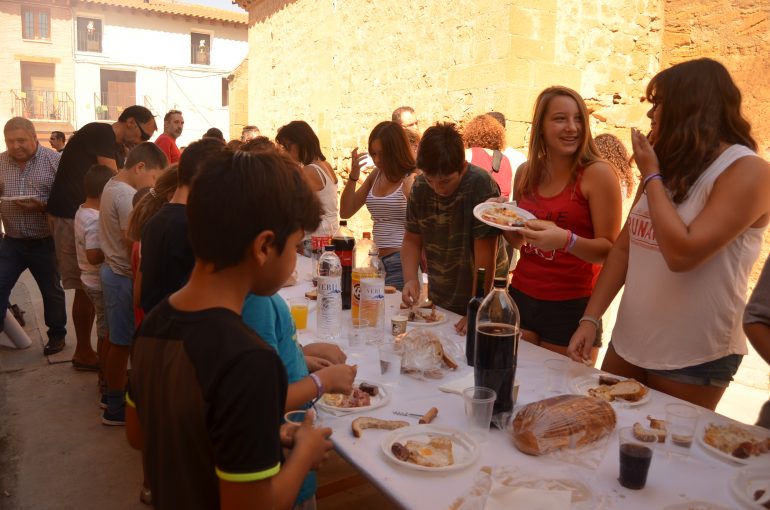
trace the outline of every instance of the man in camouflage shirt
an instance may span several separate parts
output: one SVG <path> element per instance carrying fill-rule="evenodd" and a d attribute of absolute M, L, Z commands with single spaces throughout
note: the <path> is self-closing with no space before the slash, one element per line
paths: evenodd
<path fill-rule="evenodd" d="M 500 231 L 475 219 L 472 211 L 476 205 L 500 194 L 499 188 L 487 172 L 466 162 L 462 137 L 453 124 L 437 124 L 425 130 L 417 155 L 417 167 L 424 173 L 416 178 L 408 201 L 406 228 L 402 249 L 402 263 L 405 283 L 402 295 L 404 303 L 410 306 L 418 302 L 420 291 L 417 272 L 421 249 L 425 249 L 429 278 L 429 298 L 438 306 L 464 316 L 474 288 L 476 268 L 496 268 L 496 258 L 504 274 L 507 261 L 504 252 L 497 258 L 497 238 Z M 459 334 L 466 331 L 466 318 L 464 317 L 454 325 Z M 495 272 L 487 270 L 485 288 L 490 289 Z"/>

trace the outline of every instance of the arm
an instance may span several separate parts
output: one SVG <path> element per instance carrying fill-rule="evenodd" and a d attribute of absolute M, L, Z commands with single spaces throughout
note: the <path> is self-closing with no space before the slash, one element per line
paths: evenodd
<path fill-rule="evenodd" d="M 373 184 L 375 175 L 379 173 L 379 169 L 369 174 L 361 187 L 356 190 L 356 183 L 360 177 L 360 166 L 367 156 L 367 152 L 358 153 L 357 148 L 352 151 L 351 158 L 351 168 L 348 179 L 343 189 L 340 199 L 340 218 L 347 219 L 357 212 L 365 203 L 367 195 Z"/>
<path fill-rule="evenodd" d="M 136 308 L 141 308 L 141 301 L 142 279 L 143 274 L 141 268 L 137 268 L 134 280 L 133 289 L 133 306 Z"/>
<path fill-rule="evenodd" d="M 617 240 L 610 251 L 603 266 L 594 289 L 585 310 L 584 315 L 599 319 L 607 309 L 616 295 L 624 284 L 628 266 L 629 247 L 630 239 L 626 225 L 621 232 Z M 590 359 L 591 351 L 596 333 L 596 326 L 588 321 L 581 321 L 571 339 L 567 351 L 568 356 L 574 360 L 580 362 L 585 359 Z"/>
<path fill-rule="evenodd" d="M 753 323 L 745 323 L 743 327 L 744 331 L 753 347 L 766 363 L 770 364 L 770 324 L 757 322 Z"/>
<path fill-rule="evenodd" d="M 325 393 L 338 393 L 351 394 L 353 387 L 353 383 L 358 369 L 354 366 L 340 364 L 318 370 L 315 374 L 322 380 L 323 389 Z M 309 376 L 289 385 L 286 400 L 285 411 L 289 411 L 299 409 L 306 404 L 316 398 L 317 394 L 317 387 L 313 379 Z"/>
<path fill-rule="evenodd" d="M 103 165 L 109 167 L 116 175 L 118 170 L 117 165 L 115 159 L 107 157 L 101 156 L 96 156 L 96 160 L 97 164 Z"/>
<path fill-rule="evenodd" d="M 302 347 L 303 354 L 306 356 L 311 356 L 324 359 L 333 364 L 338 364 L 346 362 L 346 354 L 342 351 L 338 345 L 330 343 L 319 342 L 315 342 Z"/>
<path fill-rule="evenodd" d="M 104 254 L 102 250 L 98 248 L 93 249 L 86 249 L 86 257 L 89 264 L 96 265 L 101 264 L 104 260 Z"/>
<path fill-rule="evenodd" d="M 689 225 L 683 222 L 660 179 L 652 179 L 647 183 L 646 190 L 651 220 L 662 256 L 671 271 L 682 272 L 696 268 L 750 227 L 757 227 L 767 224 L 770 211 L 770 166 L 758 157 L 745 157 L 736 161 L 718 177 L 703 209 Z M 658 159 L 646 138 L 636 130 L 632 130 L 632 139 L 637 166 L 645 177 L 659 172 Z"/>
<path fill-rule="evenodd" d="M 404 277 L 404 285 L 402 293 L 402 300 L 406 305 L 411 306 L 419 301 L 420 289 L 420 284 L 417 273 L 420 260 L 420 255 L 422 247 L 422 236 L 411 232 L 406 231 L 404 237 L 401 253 L 402 263 L 402 269 Z"/>
<path fill-rule="evenodd" d="M 766 363 L 770 364 L 770 262 L 765 262 L 763 269 L 751 296 L 745 308 L 743 319 L 743 328 L 750 342 Z"/>

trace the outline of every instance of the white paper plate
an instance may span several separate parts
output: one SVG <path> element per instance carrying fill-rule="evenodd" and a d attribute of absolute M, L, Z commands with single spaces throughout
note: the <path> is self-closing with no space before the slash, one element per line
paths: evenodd
<path fill-rule="evenodd" d="M 478 444 L 467 434 L 459 429 L 429 425 L 415 425 L 409 427 L 398 429 L 387 435 L 381 442 L 381 447 L 384 454 L 391 462 L 403 467 L 414 470 L 432 472 L 445 472 L 463 469 L 471 465 L 478 459 L 480 451 Z M 426 443 L 436 436 L 448 437 L 452 441 L 453 449 L 454 464 L 444 467 L 431 468 L 400 460 L 392 453 L 391 447 L 396 441 L 405 444 L 409 439 Z"/>
<path fill-rule="evenodd" d="M 599 377 L 602 375 L 619 379 L 624 381 L 624 378 L 610 374 L 602 374 L 596 373 L 572 379 L 569 383 L 569 387 L 574 393 L 582 395 L 588 395 L 588 389 L 600 386 L 599 381 Z M 640 406 L 650 401 L 651 395 L 649 388 L 647 392 L 640 400 L 632 402 L 618 398 L 612 402 L 609 403 L 613 404 L 621 404 L 625 406 Z"/>
<path fill-rule="evenodd" d="M 483 202 L 474 207 L 473 213 L 476 218 L 486 224 L 502 230 L 513 231 L 521 229 L 521 226 L 511 226 L 488 220 L 483 218 L 483 213 L 494 208 L 504 208 L 516 214 L 525 220 L 532 220 L 537 218 L 532 213 L 514 205 L 509 202 L 498 203 L 492 202 Z"/>
<path fill-rule="evenodd" d="M 696 434 L 698 442 L 703 449 L 715 456 L 730 463 L 752 466 L 767 466 L 770 461 L 770 453 L 765 453 L 758 456 L 751 456 L 745 459 L 737 458 L 714 447 L 705 442 L 704 437 L 705 429 L 708 424 L 721 425 L 725 425 L 729 423 L 752 432 L 755 435 L 759 437 L 766 437 L 768 434 L 767 430 L 762 428 L 743 424 L 726 420 L 699 424 L 697 433 Z"/>
<path fill-rule="evenodd" d="M 383 386 L 372 381 L 356 380 L 354 383 L 354 388 L 356 388 L 363 382 L 379 388 L 378 395 L 370 397 L 370 406 L 350 408 L 342 408 L 331 405 L 325 402 L 323 398 L 318 401 L 315 406 L 320 409 L 334 415 L 345 415 L 363 412 L 379 408 L 387 404 L 390 400 L 390 395 Z"/>
<path fill-rule="evenodd" d="M 0 201 L 12 202 L 13 201 L 19 201 L 31 199 L 36 198 L 35 195 L 23 195 L 21 196 L 0 197 Z"/>
<path fill-rule="evenodd" d="M 731 491 L 735 497 L 745 508 L 750 509 L 765 510 L 762 506 L 755 502 L 754 497 L 754 493 L 758 490 L 764 489 L 765 491 L 770 492 L 770 464 L 760 467 L 745 468 L 738 471 L 731 479 L 729 483 Z"/>
<path fill-rule="evenodd" d="M 715 504 L 710 502 L 700 501 L 687 501 L 680 503 L 666 506 L 663 510 L 732 510 L 723 506 Z"/>
<path fill-rule="evenodd" d="M 445 312 L 437 311 L 436 314 L 439 318 L 437 321 L 433 322 L 407 321 L 408 326 L 423 327 L 431 327 L 443 324 L 447 321 L 447 316 Z M 402 314 L 408 317 L 409 311 L 410 310 L 401 310 L 406 313 Z M 423 310 L 430 310 L 428 309 L 420 309 Z"/>

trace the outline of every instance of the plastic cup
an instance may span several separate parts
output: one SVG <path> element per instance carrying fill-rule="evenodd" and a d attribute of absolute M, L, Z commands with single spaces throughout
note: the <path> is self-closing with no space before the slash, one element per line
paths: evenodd
<path fill-rule="evenodd" d="M 467 428 L 470 435 L 480 442 L 485 442 L 488 438 L 494 405 L 497 395 L 495 391 L 489 388 L 477 386 L 467 388 L 462 391 L 465 407 L 465 412 L 467 419 Z"/>
<path fill-rule="evenodd" d="M 668 444 L 678 450 L 687 449 L 691 447 L 696 430 L 699 414 L 697 408 L 691 405 L 682 403 L 670 403 L 665 406 L 666 419 L 667 439 Z"/>
<path fill-rule="evenodd" d="M 304 297 L 289 298 L 290 311 L 295 323 L 297 330 L 303 330 L 307 328 L 308 310 L 308 300 Z"/>
<path fill-rule="evenodd" d="M 313 427 L 317 428 L 321 425 L 321 421 L 320 417 L 316 411 L 310 409 L 306 410 L 296 410 L 285 413 L 284 418 L 285 423 L 294 426 L 301 426 L 304 421 L 306 415 L 309 411 L 313 411 Z"/>
<path fill-rule="evenodd" d="M 393 336 L 397 336 L 406 332 L 408 317 L 405 315 L 396 315 L 391 318 L 391 333 Z"/>
<path fill-rule="evenodd" d="M 381 381 L 386 384 L 396 384 L 401 371 L 401 366 L 402 356 L 399 347 L 393 342 L 381 343 L 378 347 L 381 377 Z"/>
<path fill-rule="evenodd" d="M 634 490 L 639 490 L 645 487 L 653 452 L 650 444 L 639 440 L 634 436 L 632 427 L 619 428 L 619 450 L 620 458 L 618 482 L 624 487 Z"/>
<path fill-rule="evenodd" d="M 357 347 L 363 345 L 367 342 L 370 325 L 369 321 L 365 319 L 353 317 L 349 325 L 348 334 L 349 347 Z"/>
<path fill-rule="evenodd" d="M 549 359 L 544 362 L 548 377 L 548 384 L 547 388 L 549 392 L 559 393 L 563 392 L 566 385 L 566 380 L 569 369 L 569 360 L 565 359 Z"/>

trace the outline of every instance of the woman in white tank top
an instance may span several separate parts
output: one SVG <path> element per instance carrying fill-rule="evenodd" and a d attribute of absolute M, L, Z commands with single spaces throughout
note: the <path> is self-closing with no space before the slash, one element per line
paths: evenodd
<path fill-rule="evenodd" d="M 303 121 L 293 121 L 279 129 L 276 135 L 276 140 L 297 163 L 301 165 L 306 179 L 319 198 L 323 211 L 320 225 L 316 231 L 305 236 L 306 256 L 310 256 L 310 248 L 309 243 L 311 235 L 325 235 L 332 236 L 339 227 L 338 219 L 337 180 L 335 173 L 321 151 L 319 139 L 308 124 Z"/>
<path fill-rule="evenodd" d="M 400 260 L 400 252 L 405 231 L 406 209 L 409 195 L 414 178 L 415 161 L 405 131 L 398 123 L 387 121 L 378 124 L 371 132 L 368 141 L 368 152 L 359 153 L 357 148 L 352 151 L 351 170 L 340 199 L 340 216 L 345 219 L 353 216 L 365 203 L 372 217 L 374 240 L 386 270 L 386 284 L 394 286 L 399 290 L 404 286 Z M 367 177 L 361 186 L 356 190 L 356 183 L 359 179 L 362 165 L 370 154 L 376 168 Z"/>
<path fill-rule="evenodd" d="M 758 255 L 764 230 L 770 219 L 770 166 L 755 154 L 756 144 L 750 133 L 750 124 L 741 116 L 741 94 L 722 64 L 707 58 L 680 63 L 657 74 L 647 87 L 647 99 L 652 102 L 649 140 L 637 130 L 631 131 L 635 158 L 642 177 L 635 202 L 624 230 L 608 256 L 580 325 L 571 340 L 568 352 L 575 361 L 584 358 L 595 335 L 594 321 L 602 315 L 617 292 L 625 285 L 617 320 L 602 370 L 637 379 L 653 388 L 714 410 L 747 350 L 741 324 L 750 270 Z"/>

